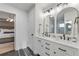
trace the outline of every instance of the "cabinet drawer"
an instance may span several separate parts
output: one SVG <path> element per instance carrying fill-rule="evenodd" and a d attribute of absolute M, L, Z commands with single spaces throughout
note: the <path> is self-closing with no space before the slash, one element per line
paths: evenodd
<path fill-rule="evenodd" d="M 48 46 L 52 45 L 51 44 L 51 42 L 45 41 L 44 44 Z"/>
<path fill-rule="evenodd" d="M 56 43 L 52 43 L 55 44 L 50 47 L 51 51 L 51 55 L 55 55 L 62 56 L 72 56 L 77 55 L 77 52 L 78 50 L 74 48 L 67 46 Z"/>
<path fill-rule="evenodd" d="M 43 44 L 45 44 L 43 45 L 49 48 L 52 48 L 50 47 L 54 48 L 52 46 L 54 46 L 54 43 L 51 42 L 46 40 L 46 42 L 45 40 Z"/>
<path fill-rule="evenodd" d="M 48 51 L 52 50 L 50 48 L 50 47 L 45 46 L 44 49 Z"/>
<path fill-rule="evenodd" d="M 79 51 L 75 48 L 73 48 L 68 46 L 62 45 L 58 43 L 52 42 L 42 39 L 39 39 L 38 37 L 37 42 L 37 47 L 38 53 L 42 56 L 50 56 L 48 55 L 53 56 L 72 56 L 77 55 L 77 51 Z"/>
<path fill-rule="evenodd" d="M 58 49 L 62 54 L 63 52 L 63 56 L 65 54 L 69 56 L 74 56 L 75 54 L 76 51 L 77 53 L 77 49 L 70 47 L 62 45 L 59 45 Z"/>
<path fill-rule="evenodd" d="M 44 44 L 45 42 L 44 48 L 45 52 L 48 52 L 44 54 L 47 55 L 49 55 L 50 53 L 50 56 L 56 56 L 60 55 L 58 51 L 57 50 L 57 44 L 54 43 L 49 41 L 45 41 Z M 47 44 L 47 45 L 46 46 L 46 44 Z M 47 53 L 48 53 L 49 54 L 47 54 Z"/>
<path fill-rule="evenodd" d="M 52 56 L 60 56 L 61 55 L 59 51 L 56 49 L 52 49 L 51 53 L 49 54 Z"/>
<path fill-rule="evenodd" d="M 44 56 L 50 56 L 50 53 L 48 52 L 44 52 Z"/>

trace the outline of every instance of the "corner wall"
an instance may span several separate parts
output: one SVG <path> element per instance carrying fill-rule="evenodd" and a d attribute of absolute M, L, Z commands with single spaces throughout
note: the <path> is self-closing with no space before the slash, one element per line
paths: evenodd
<path fill-rule="evenodd" d="M 28 25 L 28 39 L 27 44 L 33 51 L 34 49 L 35 45 L 34 47 L 35 40 L 33 36 L 31 35 L 34 34 L 35 34 L 35 5 L 28 13 L 28 21 L 27 19 Z"/>

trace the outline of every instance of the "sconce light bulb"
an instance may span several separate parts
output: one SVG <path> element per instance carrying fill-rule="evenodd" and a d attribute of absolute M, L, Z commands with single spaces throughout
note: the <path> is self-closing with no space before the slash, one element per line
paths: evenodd
<path fill-rule="evenodd" d="M 10 22 L 14 21 L 12 20 L 14 19 L 10 19 Z"/>

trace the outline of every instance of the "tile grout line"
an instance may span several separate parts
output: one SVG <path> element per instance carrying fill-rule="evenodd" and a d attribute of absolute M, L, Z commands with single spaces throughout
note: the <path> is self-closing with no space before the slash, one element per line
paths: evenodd
<path fill-rule="evenodd" d="M 23 50 L 26 57 L 27 55 L 27 54 L 24 48 Z"/>
<path fill-rule="evenodd" d="M 18 53 L 20 57 L 20 53 L 18 49 Z"/>

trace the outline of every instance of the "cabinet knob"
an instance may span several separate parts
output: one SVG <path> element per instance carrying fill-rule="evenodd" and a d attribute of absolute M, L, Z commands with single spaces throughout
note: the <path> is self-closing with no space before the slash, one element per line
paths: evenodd
<path fill-rule="evenodd" d="M 34 36 L 34 34 L 31 34 L 31 36 Z"/>

